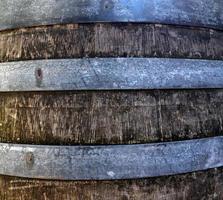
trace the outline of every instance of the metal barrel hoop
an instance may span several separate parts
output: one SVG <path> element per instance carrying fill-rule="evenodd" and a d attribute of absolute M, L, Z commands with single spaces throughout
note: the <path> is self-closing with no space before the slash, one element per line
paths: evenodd
<path fill-rule="evenodd" d="M 211 138 L 190 140 L 184 141 L 149 144 L 129 145 L 114 145 L 92 146 L 58 146 L 36 145 L 8 144 L 0 143 L 0 174 L 30 178 L 65 180 L 99 180 L 130 179 L 145 178 L 186 173 L 215 168 L 223 166 L 223 137 L 220 136 Z"/>
<path fill-rule="evenodd" d="M 78 23 L 101 22 L 134 22 L 153 23 L 168 24 L 181 25 L 205 27 L 214 28 L 222 30 L 223 28 L 223 4 L 222 0 L 164 0 L 103 0 L 65 0 L 61 1 L 47 0 L 32 1 L 28 0 L 0 0 L 0 30 L 11 29 L 44 25 Z"/>
<path fill-rule="evenodd" d="M 67 59 L 45 60 L 24 61 L 14 62 L 0 63 L 0 92 L 21 91 L 45 91 L 68 90 L 121 90 L 144 89 L 183 89 L 206 88 L 223 88 L 223 61 L 211 60 L 176 59 L 160 58 L 84 58 L 82 59 Z"/>

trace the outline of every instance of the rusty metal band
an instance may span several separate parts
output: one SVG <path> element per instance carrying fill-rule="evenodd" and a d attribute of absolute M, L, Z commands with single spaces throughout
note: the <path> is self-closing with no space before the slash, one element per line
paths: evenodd
<path fill-rule="evenodd" d="M 223 29 L 223 0 L 140 0 L 56 0 L 40 0 L 36 1 L 30 0 L 0 0 L 0 30 L 43 25 L 60 24 L 74 23 L 105 22 L 142 22 L 167 24 L 184 25 L 206 27 L 219 29 Z"/>
<path fill-rule="evenodd" d="M 0 174 L 21 177 L 46 179 L 65 180 L 102 180 L 125 179 L 131 179 L 152 177 L 179 174 L 215 168 L 223 166 L 223 136 L 209 138 L 175 142 L 150 144 L 128 145 L 83 146 L 47 146 L 11 144 L 0 143 Z"/>
<path fill-rule="evenodd" d="M 81 59 L 69 59 L 47 60 L 22 61 L 14 62 L 0 63 L 0 92 L 15 91 L 43 91 L 66 90 L 119 90 L 142 89 L 182 89 L 205 88 L 223 88 L 223 61 L 211 60 L 176 59 L 161 58 L 85 58 Z"/>

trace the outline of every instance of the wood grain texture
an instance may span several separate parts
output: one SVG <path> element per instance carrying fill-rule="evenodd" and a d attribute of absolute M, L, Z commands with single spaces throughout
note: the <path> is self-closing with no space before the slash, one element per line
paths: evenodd
<path fill-rule="evenodd" d="M 46 26 L 33 28 L 21 29 L 0 32 L 0 62 L 34 59 L 65 58 L 94 57 L 162 57 L 193 58 L 216 59 L 223 59 L 223 32 L 211 29 L 197 28 L 165 25 L 120 23 L 106 24 L 100 23 L 92 24 L 74 24 L 64 25 Z"/>
<path fill-rule="evenodd" d="M 170 176 L 138 180 L 106 181 L 83 181 L 79 182 L 71 181 L 48 181 L 25 179 L 10 177 L 0 177 L 0 199 L 3 200 L 77 200 L 150 200 L 202 200 L 200 199 L 209 200 L 219 200 L 223 199 L 223 169 L 219 168 L 206 171 L 174 176 Z"/>
<path fill-rule="evenodd" d="M 62 92 L 2 93 L 0 95 L 0 142 L 39 144 L 123 144 L 137 143 L 156 142 L 188 139 L 223 135 L 223 89 L 201 89 L 199 90 L 164 90 L 160 91 L 156 90 L 140 91 L 98 91 Z"/>

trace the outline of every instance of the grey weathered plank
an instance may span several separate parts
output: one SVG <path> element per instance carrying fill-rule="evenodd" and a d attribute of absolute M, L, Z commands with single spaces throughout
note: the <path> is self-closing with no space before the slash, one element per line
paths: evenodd
<path fill-rule="evenodd" d="M 152 177 L 185 173 L 219 167 L 223 167 L 223 136 L 210 138 L 184 141 L 152 144 L 128 145 L 83 146 L 49 146 L 13 144 L 0 143 L 0 174 L 5 175 L 33 178 L 48 179 L 71 180 L 101 180 L 128 179 Z"/>
<path fill-rule="evenodd" d="M 26 91 L 73 90 L 102 90 L 125 89 L 162 89 L 195 88 L 223 88 L 223 61 L 196 60 L 184 59 L 144 58 L 85 58 L 83 59 L 39 60 L 32 61 L 1 63 L 0 66 L 0 91 Z"/>
<path fill-rule="evenodd" d="M 220 0 L 164 0 L 117 0 L 66 0 L 62 1 L 46 0 L 35 1 L 25 0 L 0 0 L 0 30 L 6 29 L 51 24 L 83 22 L 96 22 L 94 21 L 103 22 L 143 22 L 160 23 L 211 27 L 221 29 L 223 28 L 223 10 L 222 12 L 223 2 Z"/>

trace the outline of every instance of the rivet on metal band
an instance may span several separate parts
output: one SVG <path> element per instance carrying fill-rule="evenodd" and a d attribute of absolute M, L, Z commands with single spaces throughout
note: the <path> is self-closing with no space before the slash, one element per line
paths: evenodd
<path fill-rule="evenodd" d="M 36 1 L 22 0 L 0 0 L 0 30 L 43 25 L 58 24 L 76 23 L 80 22 L 84 23 L 91 22 L 142 22 L 168 24 L 183 25 L 206 27 L 219 29 L 223 29 L 223 0 L 165 0 L 65 0 L 61 1 L 49 0 L 40 0 Z"/>
<path fill-rule="evenodd" d="M 83 146 L 47 146 L 11 144 L 0 143 L 0 174 L 21 177 L 46 179 L 65 180 L 101 180 L 130 179 L 143 178 L 186 173 L 220 167 L 223 167 L 223 136 L 210 138 L 190 140 L 186 141 L 160 143 L 152 144 L 126 145 Z"/>
<path fill-rule="evenodd" d="M 176 89 L 209 88 L 223 88 L 223 61 L 209 60 L 176 59 L 160 58 L 84 58 L 82 59 L 38 60 L 32 61 L 25 61 L 0 63 L 0 91 L 43 91 L 66 90 L 117 90 L 140 89 Z"/>

